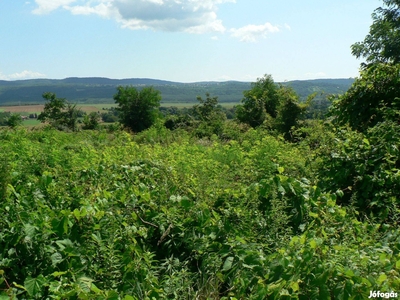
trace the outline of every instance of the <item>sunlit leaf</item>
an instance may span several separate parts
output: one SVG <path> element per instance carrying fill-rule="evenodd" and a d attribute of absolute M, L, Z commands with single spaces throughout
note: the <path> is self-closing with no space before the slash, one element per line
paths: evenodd
<path fill-rule="evenodd" d="M 222 271 L 227 271 L 231 269 L 232 268 L 233 260 L 234 262 L 234 257 L 228 257 L 225 261 L 223 266 Z"/>

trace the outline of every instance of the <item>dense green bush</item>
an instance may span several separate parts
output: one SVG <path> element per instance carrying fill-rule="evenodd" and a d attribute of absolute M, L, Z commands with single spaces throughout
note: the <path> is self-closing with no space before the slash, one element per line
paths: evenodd
<path fill-rule="evenodd" d="M 383 220 L 389 217 L 393 221 L 398 222 L 398 211 L 400 195 L 400 179 L 399 175 L 400 165 L 400 155 L 399 151 L 400 139 L 399 124 L 389 121 L 385 121 L 369 129 L 364 133 L 355 132 L 349 129 L 340 129 L 336 134 L 337 138 L 329 145 L 324 145 L 325 154 L 321 167 L 321 185 L 332 191 L 339 189 L 343 191 L 343 196 L 339 201 L 344 204 L 353 204 L 359 211 L 379 217 Z"/>
<path fill-rule="evenodd" d="M 400 250 L 398 246 L 399 230 L 394 226 L 358 220 L 357 212 L 351 207 L 340 207 L 336 203 L 338 195 L 323 192 L 306 178 L 310 175 L 306 165 L 310 151 L 306 145 L 299 147 L 268 135 L 261 129 L 235 133 L 237 137 L 222 141 L 218 139 L 197 139 L 183 131 L 169 131 L 160 123 L 134 136 L 119 130 L 112 133 L 105 130 L 68 133 L 47 129 L 29 131 L 22 129 L 0 131 L 0 148 L 2 200 L 0 204 L 0 294 L 3 298 L 32 299 L 282 299 L 322 299 L 335 298 L 364 299 L 370 290 L 390 291 L 399 289 Z"/>
<path fill-rule="evenodd" d="M 132 86 L 118 86 L 117 92 L 114 96 L 115 103 L 118 105 L 117 110 L 120 123 L 125 127 L 135 132 L 139 132 L 149 128 L 155 123 L 159 116 L 159 109 L 161 98 L 160 92 L 152 87 L 144 87 L 143 89 L 139 90 Z"/>
<path fill-rule="evenodd" d="M 344 125 L 348 124 L 353 129 L 359 131 L 365 131 L 369 128 L 374 126 L 379 123 L 388 120 L 399 122 L 400 118 L 399 112 L 400 108 L 400 100 L 399 96 L 400 90 L 400 79 L 399 75 L 400 69 L 400 64 L 392 65 L 379 63 L 371 65 L 360 72 L 360 78 L 359 76 L 348 91 L 343 95 L 336 98 L 333 104 L 330 114 L 335 117 L 334 122 L 340 125 Z"/>

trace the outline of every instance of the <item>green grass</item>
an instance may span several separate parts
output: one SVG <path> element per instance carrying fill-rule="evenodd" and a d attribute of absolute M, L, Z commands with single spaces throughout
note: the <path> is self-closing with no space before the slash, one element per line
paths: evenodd
<path fill-rule="evenodd" d="M 180 102 L 162 102 L 161 105 L 161 107 L 171 107 L 184 108 L 188 108 L 192 107 L 197 104 L 199 103 L 197 102 L 192 102 L 188 103 Z M 227 108 L 231 108 L 235 106 L 241 104 L 237 102 L 221 102 L 217 104 L 221 105 L 223 107 Z"/>
<path fill-rule="evenodd" d="M 116 107 L 116 104 L 112 103 L 99 103 L 95 104 L 77 104 L 77 107 L 85 111 L 92 109 L 92 111 L 94 111 L 93 108 L 95 108 L 99 111 L 103 110 L 103 108 L 108 109 L 109 109 L 112 107 Z"/>
<path fill-rule="evenodd" d="M 29 120 L 24 120 L 23 122 L 23 126 L 29 127 L 34 126 L 36 126 L 42 123 L 36 119 L 27 119 Z"/>

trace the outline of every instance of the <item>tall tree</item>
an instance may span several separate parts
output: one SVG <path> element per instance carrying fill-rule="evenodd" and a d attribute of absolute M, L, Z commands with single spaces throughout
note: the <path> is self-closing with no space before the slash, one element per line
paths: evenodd
<path fill-rule="evenodd" d="M 254 83 L 252 83 L 252 89 L 244 92 L 244 97 L 242 100 L 242 105 L 237 106 L 236 115 L 238 120 L 251 126 L 256 127 L 262 124 L 268 119 L 268 124 L 270 128 L 274 129 L 283 134 L 288 138 L 291 128 L 297 125 L 300 118 L 303 117 L 306 110 L 315 96 L 315 94 L 310 95 L 305 103 L 301 103 L 298 95 L 292 88 L 284 86 L 277 86 L 270 75 L 266 75 L 260 78 Z"/>
<path fill-rule="evenodd" d="M 226 119 L 226 116 L 218 104 L 218 96 L 211 97 L 209 93 L 206 93 L 206 99 L 204 99 L 200 96 L 196 97 L 200 104 L 193 106 L 193 113 L 195 118 L 200 121 L 195 131 L 196 135 L 199 137 L 210 137 L 212 134 L 221 135 L 223 131 L 223 127 Z"/>
<path fill-rule="evenodd" d="M 390 65 L 392 64 L 376 63 L 361 71 L 360 75 L 346 93 L 334 101 L 330 113 L 335 117 L 335 121 L 340 125 L 349 124 L 354 129 L 360 131 L 364 131 L 370 127 L 374 126 L 378 123 L 387 120 L 400 121 L 400 64 Z"/>
<path fill-rule="evenodd" d="M 317 93 L 310 94 L 305 102 L 301 102 L 299 95 L 295 92 L 293 88 L 284 86 L 280 86 L 278 93 L 280 100 L 278 109 L 278 113 L 276 117 L 274 126 L 279 132 L 283 133 L 286 139 L 291 139 L 291 135 L 290 135 L 292 128 L 298 125 L 299 121 L 305 117 L 305 113 L 307 109 L 310 105 L 316 94 Z"/>
<path fill-rule="evenodd" d="M 389 63 L 400 63 L 400 0 L 383 0 L 383 6 L 376 9 L 372 15 L 373 23 L 370 27 L 369 34 L 365 37 L 364 41 L 355 43 L 351 47 L 352 54 L 358 58 L 365 58 L 368 65 L 369 64 L 378 62 Z"/>
<path fill-rule="evenodd" d="M 66 128 L 73 131 L 77 130 L 77 122 L 80 111 L 76 107 L 76 105 L 71 104 L 67 102 L 66 98 L 57 98 L 56 94 L 49 92 L 45 92 L 42 96 L 47 102 L 45 103 L 43 112 L 38 116 L 38 120 L 39 120 L 43 123 L 48 122 L 54 127 L 58 129 L 64 129 Z"/>
<path fill-rule="evenodd" d="M 257 81 L 251 84 L 251 89 L 243 92 L 244 96 L 242 100 L 242 105 L 238 106 L 236 114 L 239 121 L 246 123 L 253 127 L 257 127 L 263 123 L 267 115 L 267 114 L 273 118 L 277 118 L 279 102 L 278 87 L 274 82 L 272 76 L 265 74 L 263 78 L 258 78 Z"/>
<path fill-rule="evenodd" d="M 6 124 L 11 128 L 15 128 L 21 125 L 23 121 L 20 114 L 11 114 L 8 118 Z"/>
<path fill-rule="evenodd" d="M 161 98 L 160 92 L 152 87 L 146 87 L 139 91 L 134 86 L 118 86 L 117 92 L 114 96 L 114 100 L 118 105 L 117 109 L 119 112 L 119 118 L 121 123 L 124 127 L 129 128 L 135 132 L 140 132 L 152 126 L 155 122 L 159 115 L 159 109 Z"/>

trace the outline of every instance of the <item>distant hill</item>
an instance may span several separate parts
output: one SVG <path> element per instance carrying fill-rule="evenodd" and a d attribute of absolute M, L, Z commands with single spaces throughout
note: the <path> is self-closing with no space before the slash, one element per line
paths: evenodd
<path fill-rule="evenodd" d="M 45 92 L 53 92 L 59 97 L 65 98 L 69 101 L 75 103 L 113 103 L 113 96 L 116 92 L 116 87 L 122 85 L 131 85 L 140 88 L 144 86 L 152 86 L 160 91 L 162 95 L 162 102 L 166 103 L 170 102 L 197 103 L 196 97 L 199 95 L 203 97 L 207 91 L 213 96 L 218 96 L 219 102 L 234 102 L 239 103 L 243 96 L 243 91 L 250 89 L 252 83 L 235 81 L 183 83 L 152 79 L 143 78 L 121 79 L 112 79 L 96 77 L 82 78 L 71 77 L 62 80 L 48 79 L 35 79 L 29 80 L 7 81 L 0 80 L 0 105 L 39 104 L 44 102 L 42 95 Z M 292 86 L 303 99 L 315 91 L 327 94 L 336 94 L 345 92 L 353 82 L 353 79 L 319 79 L 317 80 L 288 81 L 281 84 Z"/>

